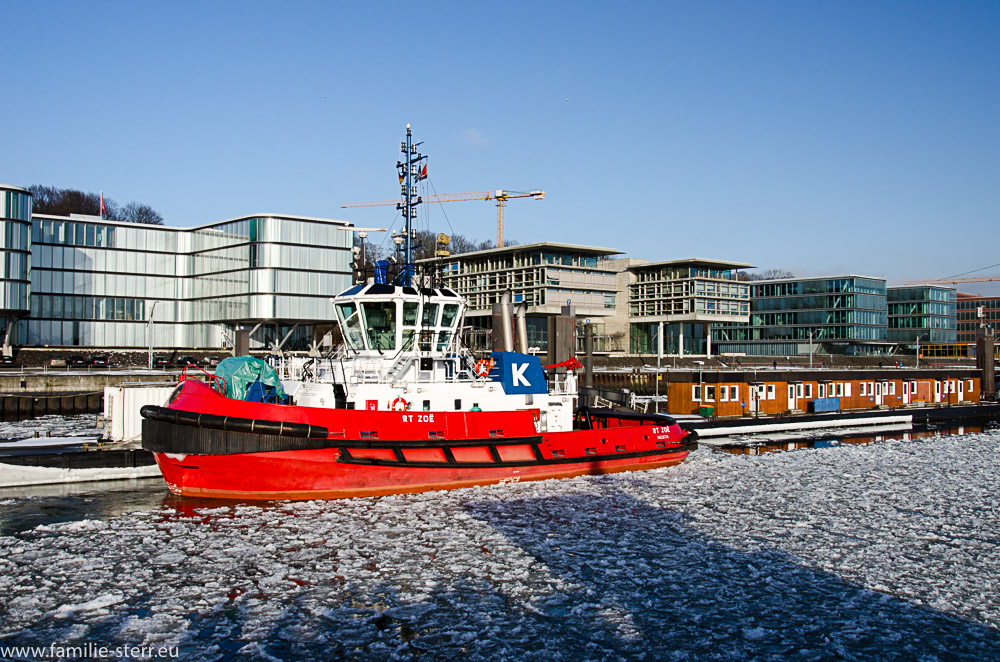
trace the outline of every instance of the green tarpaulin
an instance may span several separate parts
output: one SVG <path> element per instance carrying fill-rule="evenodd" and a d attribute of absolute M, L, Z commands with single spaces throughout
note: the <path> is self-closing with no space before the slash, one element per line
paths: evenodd
<path fill-rule="evenodd" d="M 276 371 L 264 361 L 255 358 L 243 356 L 227 358 L 221 361 L 216 368 L 215 373 L 216 377 L 224 380 L 226 396 L 235 399 L 246 399 L 247 389 L 253 384 L 259 380 L 263 385 L 273 387 L 279 399 L 284 399 L 285 395 Z"/>

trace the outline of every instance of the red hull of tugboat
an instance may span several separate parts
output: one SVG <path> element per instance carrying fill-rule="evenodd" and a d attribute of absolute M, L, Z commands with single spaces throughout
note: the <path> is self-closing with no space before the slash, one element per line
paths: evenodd
<path fill-rule="evenodd" d="M 225 398 L 200 382 L 191 379 L 182 383 L 167 408 L 144 408 L 144 446 L 151 450 L 170 490 L 178 495 L 238 499 L 301 499 L 373 496 L 666 467 L 682 462 L 695 446 L 678 424 L 658 425 L 615 417 L 606 420 L 608 427 L 550 433 L 536 433 L 537 410 L 528 409 L 510 412 L 407 412 L 312 408 L 247 402 Z"/>

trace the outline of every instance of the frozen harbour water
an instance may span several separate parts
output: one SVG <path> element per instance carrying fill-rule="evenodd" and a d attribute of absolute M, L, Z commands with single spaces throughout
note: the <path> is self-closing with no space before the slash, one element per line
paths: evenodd
<path fill-rule="evenodd" d="M 27 497 L 0 496 L 0 653 L 4 646 L 85 645 L 178 646 L 184 660 L 396 659 L 899 660 L 1000 660 L 1000 430 L 984 433 L 751 456 L 700 449 L 681 466 L 645 472 L 367 499 L 257 504 L 181 500 L 168 496 L 161 480 L 133 481 L 115 492 L 62 496 L 58 490 Z"/>

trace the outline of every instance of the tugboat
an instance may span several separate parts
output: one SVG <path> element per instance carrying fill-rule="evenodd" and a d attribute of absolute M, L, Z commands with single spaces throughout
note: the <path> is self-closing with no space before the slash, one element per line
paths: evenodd
<path fill-rule="evenodd" d="M 210 380 L 182 379 L 164 407 L 143 406 L 143 447 L 151 451 L 171 492 L 184 496 L 241 499 L 301 499 L 373 496 L 657 468 L 681 463 L 696 446 L 695 435 L 664 415 L 579 408 L 573 362 L 544 369 L 538 356 L 510 351 L 495 352 L 479 361 L 458 342 L 467 303 L 448 287 L 414 287 L 410 227 L 419 203 L 415 185 L 424 156 L 417 153 L 408 124 L 400 167 L 404 193 L 400 205 L 406 228 L 405 258 L 393 283 L 377 272 L 374 283 L 358 284 L 333 299 L 333 310 L 345 341 L 336 355 L 306 361 L 295 379 L 278 383 L 274 375 L 264 375 L 245 390 L 235 377 Z M 215 374 L 225 373 L 225 360 Z"/>

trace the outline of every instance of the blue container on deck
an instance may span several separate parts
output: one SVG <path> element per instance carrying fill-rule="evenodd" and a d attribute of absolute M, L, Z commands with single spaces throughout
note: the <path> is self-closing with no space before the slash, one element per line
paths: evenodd
<path fill-rule="evenodd" d="M 840 398 L 815 398 L 810 403 L 810 411 L 814 413 L 833 412 L 840 411 Z"/>

